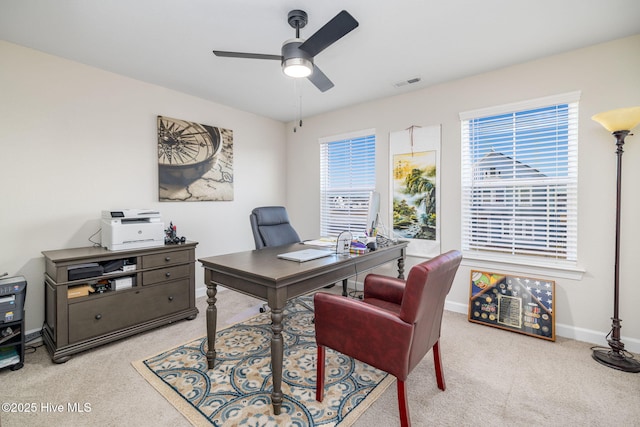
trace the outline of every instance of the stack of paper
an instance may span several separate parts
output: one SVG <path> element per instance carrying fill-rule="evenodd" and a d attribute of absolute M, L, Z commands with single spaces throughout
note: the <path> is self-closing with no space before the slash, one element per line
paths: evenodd
<path fill-rule="evenodd" d="M 328 237 L 318 239 L 314 240 L 305 240 L 303 243 L 306 245 L 318 246 L 327 247 L 335 247 L 337 240 L 336 238 Z"/>

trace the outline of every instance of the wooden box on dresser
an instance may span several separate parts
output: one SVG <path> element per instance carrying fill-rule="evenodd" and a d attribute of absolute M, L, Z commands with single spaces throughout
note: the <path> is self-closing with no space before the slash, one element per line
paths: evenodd
<path fill-rule="evenodd" d="M 187 242 L 183 244 L 169 245 L 139 249 L 112 251 L 98 247 L 92 247 L 44 251 L 45 263 L 45 322 L 43 330 L 43 340 L 54 362 L 63 363 L 76 353 L 182 319 L 195 319 L 198 313 L 195 303 L 195 248 L 198 242 Z M 89 271 L 90 277 L 76 278 L 84 274 L 69 274 L 70 269 L 74 271 Z M 99 289 L 102 284 L 102 291 L 86 294 L 87 290 Z"/>

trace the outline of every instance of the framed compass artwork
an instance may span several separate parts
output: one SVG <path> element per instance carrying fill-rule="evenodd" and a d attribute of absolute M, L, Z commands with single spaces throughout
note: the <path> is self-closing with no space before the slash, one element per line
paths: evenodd
<path fill-rule="evenodd" d="M 548 340 L 555 341 L 555 320 L 553 314 L 553 310 L 555 294 L 555 282 L 546 280 L 505 274 L 477 271 L 471 270 L 470 296 L 468 321 L 483 324 Z"/>
<path fill-rule="evenodd" d="M 157 116 L 158 146 L 159 201 L 233 201 L 233 130 L 161 116 Z"/>

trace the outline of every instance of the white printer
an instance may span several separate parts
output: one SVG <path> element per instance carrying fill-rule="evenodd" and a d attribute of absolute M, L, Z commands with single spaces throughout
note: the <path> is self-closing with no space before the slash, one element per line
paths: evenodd
<path fill-rule="evenodd" d="M 101 238 L 102 246 L 112 251 L 134 249 L 158 246 L 164 245 L 164 239 L 165 235 L 164 224 L 158 211 L 139 209 L 125 209 L 123 210 L 106 210 L 102 211 L 101 229 Z"/>

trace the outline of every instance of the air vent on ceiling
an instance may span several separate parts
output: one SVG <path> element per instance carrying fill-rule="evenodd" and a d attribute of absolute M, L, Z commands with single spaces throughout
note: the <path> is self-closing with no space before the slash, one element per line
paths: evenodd
<path fill-rule="evenodd" d="M 417 83 L 421 81 L 421 78 L 419 77 L 415 77 L 406 80 L 395 83 L 394 84 L 395 87 L 398 88 L 412 84 L 413 84 Z"/>

